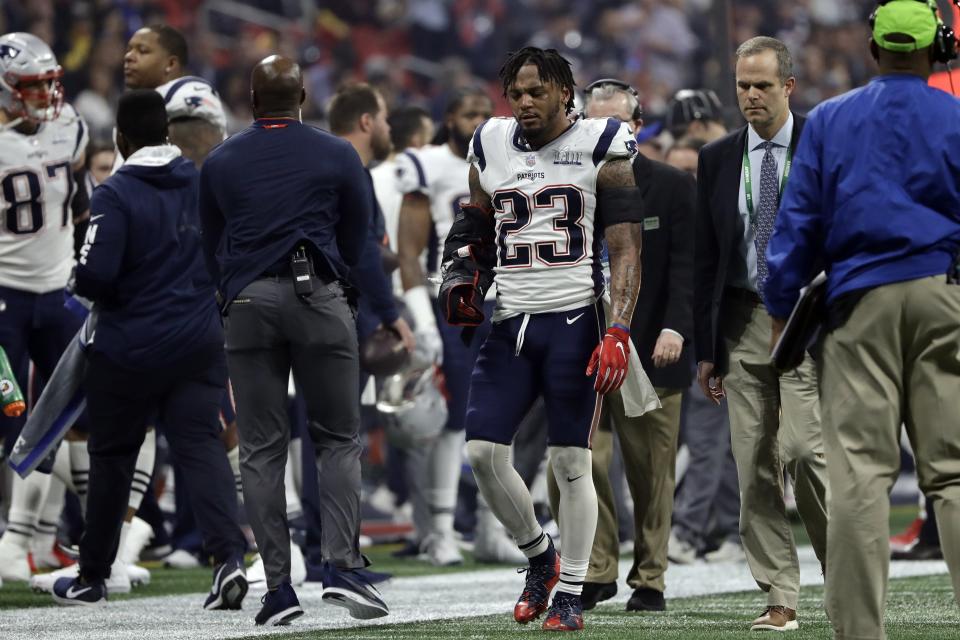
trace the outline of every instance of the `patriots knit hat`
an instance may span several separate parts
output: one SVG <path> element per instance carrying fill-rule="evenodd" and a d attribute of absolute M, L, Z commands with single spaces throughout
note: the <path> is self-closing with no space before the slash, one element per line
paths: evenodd
<path fill-rule="evenodd" d="M 908 52 L 926 48 L 933 44 L 939 21 L 935 11 L 935 6 L 927 2 L 915 0 L 891 0 L 877 8 L 873 28 L 873 38 L 879 47 L 890 51 L 901 52 Z M 912 38 L 913 42 L 891 41 L 887 37 L 895 34 L 901 34 Z"/>

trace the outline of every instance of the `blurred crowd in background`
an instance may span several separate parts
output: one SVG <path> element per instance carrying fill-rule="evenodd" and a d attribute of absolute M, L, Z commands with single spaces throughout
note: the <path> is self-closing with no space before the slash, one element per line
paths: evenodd
<path fill-rule="evenodd" d="M 258 60 L 277 51 L 300 61 L 308 81 L 304 119 L 324 124 L 324 107 L 340 82 L 363 79 L 379 88 L 390 106 L 414 104 L 426 108 L 439 121 L 449 92 L 466 85 L 485 84 L 493 97 L 502 94 L 496 72 L 506 52 L 528 44 L 556 48 L 573 63 L 578 87 L 600 77 L 620 77 L 639 90 L 649 124 L 657 120 L 675 91 L 688 86 L 716 89 L 734 121 L 736 117 L 732 73 L 723 71 L 737 44 L 759 33 L 785 40 L 794 54 L 799 85 L 790 103 L 800 112 L 865 82 L 874 70 L 865 43 L 869 35 L 866 18 L 876 3 L 870 0 L 539 0 L 0 0 L 0 32 L 29 31 L 51 43 L 65 71 L 67 97 L 85 117 L 95 138 L 110 139 L 116 102 L 123 88 L 123 56 L 127 40 L 138 27 L 163 21 L 185 32 L 190 46 L 189 70 L 217 86 L 228 112 L 231 133 L 251 120 L 248 91 L 250 70 Z M 497 112 L 507 114 L 506 102 L 499 102 Z"/>

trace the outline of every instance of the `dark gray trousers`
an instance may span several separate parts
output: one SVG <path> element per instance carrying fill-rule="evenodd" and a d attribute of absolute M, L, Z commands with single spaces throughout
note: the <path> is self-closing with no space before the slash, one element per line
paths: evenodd
<path fill-rule="evenodd" d="M 316 449 L 321 508 L 323 557 L 339 568 L 359 568 L 366 565 L 358 546 L 360 515 L 359 369 L 357 336 L 354 317 L 340 285 L 313 278 L 314 293 L 302 299 L 295 294 L 290 276 L 261 277 L 243 289 L 232 305 L 225 323 L 227 360 L 237 406 L 242 477 L 246 509 L 265 567 L 268 589 L 290 581 L 290 541 L 284 491 L 284 474 L 290 436 L 287 408 L 288 379 L 291 369 L 306 401 L 308 431 Z"/>
<path fill-rule="evenodd" d="M 683 394 L 681 418 L 681 442 L 686 443 L 690 452 L 690 460 L 682 485 L 675 498 L 673 517 L 674 531 L 678 536 L 701 550 L 710 545 L 710 534 L 739 543 L 739 523 L 740 503 L 737 473 L 731 450 L 730 428 L 725 399 L 719 408 L 702 396 L 704 395 L 695 381 Z"/>

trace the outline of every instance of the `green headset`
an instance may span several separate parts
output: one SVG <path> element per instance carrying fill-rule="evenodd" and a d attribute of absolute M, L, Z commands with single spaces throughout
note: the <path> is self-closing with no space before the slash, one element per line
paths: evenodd
<path fill-rule="evenodd" d="M 935 62 L 948 63 L 958 57 L 958 45 L 954 30 L 943 22 L 939 15 L 936 0 L 915 0 L 929 6 L 938 25 L 932 45 L 933 58 Z M 877 7 L 869 17 L 869 25 L 872 33 L 879 8 L 894 0 L 880 0 Z M 960 0 L 952 1 L 960 8 Z"/>

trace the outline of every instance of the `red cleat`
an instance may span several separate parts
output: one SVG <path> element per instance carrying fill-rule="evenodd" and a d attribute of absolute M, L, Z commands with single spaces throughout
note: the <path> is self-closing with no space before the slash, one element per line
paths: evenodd
<path fill-rule="evenodd" d="M 584 629 L 581 597 L 559 591 L 554 598 L 542 627 L 543 630 L 552 631 L 579 631 Z"/>
<path fill-rule="evenodd" d="M 919 540 L 921 530 L 924 523 L 924 518 L 918 517 L 910 523 L 906 530 L 899 534 L 890 537 L 889 544 L 890 542 L 891 551 L 896 552 L 901 552 L 908 551 L 914 547 Z"/>
<path fill-rule="evenodd" d="M 559 580 L 560 570 L 560 557 L 559 553 L 554 552 L 555 557 L 553 564 L 539 565 L 532 565 L 517 572 L 527 572 L 525 587 L 519 598 L 514 610 L 514 619 L 521 624 L 526 624 L 537 618 L 547 609 L 551 592 Z"/>

